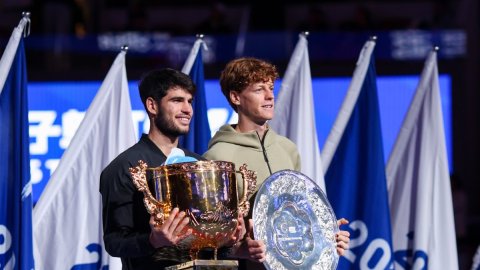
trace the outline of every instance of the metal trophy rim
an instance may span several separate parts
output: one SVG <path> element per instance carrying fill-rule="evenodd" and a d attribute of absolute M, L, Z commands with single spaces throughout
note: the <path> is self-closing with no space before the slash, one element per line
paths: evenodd
<path fill-rule="evenodd" d="M 216 169 L 231 172 L 235 172 L 235 165 L 233 162 L 218 160 L 200 160 L 194 161 L 182 162 L 164 165 L 162 165 L 155 167 L 147 167 L 146 170 L 149 171 L 164 171 L 165 173 L 172 174 L 184 173 L 186 171 L 190 171 L 194 172 L 203 171 L 210 169 Z"/>
<path fill-rule="evenodd" d="M 267 269 L 316 269 L 327 270 L 336 269 L 338 264 L 339 256 L 336 251 L 336 240 L 335 235 L 339 230 L 335 214 L 325 194 L 315 182 L 305 175 L 297 171 L 289 170 L 283 170 L 273 174 L 266 179 L 258 190 L 253 207 L 254 235 L 256 239 L 263 240 L 266 246 L 267 254 L 264 264 Z M 301 224 L 301 226 L 291 226 L 288 233 L 284 234 L 279 228 L 286 224 Z M 289 245 L 282 245 L 284 239 L 296 239 L 284 241 L 299 244 L 295 249 L 288 249 Z M 295 228 L 303 228 L 307 233 L 289 235 L 291 229 L 295 233 Z M 277 222 L 279 219 L 284 222 Z"/>

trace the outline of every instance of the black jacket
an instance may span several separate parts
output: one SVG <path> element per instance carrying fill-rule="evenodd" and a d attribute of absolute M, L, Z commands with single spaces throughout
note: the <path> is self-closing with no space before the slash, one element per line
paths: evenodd
<path fill-rule="evenodd" d="M 124 269 L 162 269 L 167 266 L 171 266 L 190 259 L 188 252 L 174 247 L 167 248 L 161 253 L 169 254 L 168 259 L 158 260 L 153 258 L 158 251 L 153 248 L 149 241 L 150 229 L 149 222 L 150 216 L 145 207 L 143 200 L 143 193 L 137 191 L 133 183 L 128 168 L 138 166 L 139 159 L 145 161 L 150 168 L 160 166 L 167 158 L 158 147 L 144 133 L 139 142 L 122 153 L 109 164 L 103 171 L 100 178 L 100 192 L 102 196 L 104 241 L 106 250 L 110 255 L 121 258 Z M 205 159 L 192 152 L 183 149 L 186 155 L 201 160 Z"/>

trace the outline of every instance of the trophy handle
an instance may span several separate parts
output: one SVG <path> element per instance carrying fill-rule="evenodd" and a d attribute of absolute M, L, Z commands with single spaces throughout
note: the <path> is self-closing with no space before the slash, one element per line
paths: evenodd
<path fill-rule="evenodd" d="M 250 195 L 251 195 L 255 192 L 256 188 L 257 180 L 256 182 L 257 177 L 256 172 L 251 170 L 248 170 L 246 164 L 244 164 L 240 167 L 238 172 L 242 175 L 243 181 L 243 195 L 239 203 L 239 209 L 243 214 L 245 218 L 248 214 L 250 208 L 250 204 L 248 199 Z"/>
<path fill-rule="evenodd" d="M 139 166 L 129 168 L 130 173 L 132 177 L 133 183 L 138 191 L 142 192 L 144 196 L 143 200 L 146 208 L 149 214 L 154 215 L 154 218 L 158 225 L 163 224 L 164 220 L 169 216 L 171 209 L 171 204 L 157 201 L 152 195 L 148 186 L 146 176 L 147 164 L 142 160 L 138 160 Z"/>

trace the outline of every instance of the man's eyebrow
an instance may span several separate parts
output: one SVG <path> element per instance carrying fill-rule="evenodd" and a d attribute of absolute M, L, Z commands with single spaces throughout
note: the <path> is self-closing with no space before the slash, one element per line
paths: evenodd
<path fill-rule="evenodd" d="M 189 101 L 194 99 L 193 97 L 177 96 L 173 96 L 168 99 L 169 100 L 174 100 L 178 101 L 189 100 Z"/>
<path fill-rule="evenodd" d="M 170 97 L 170 99 L 186 99 L 186 97 L 182 96 L 174 96 Z"/>

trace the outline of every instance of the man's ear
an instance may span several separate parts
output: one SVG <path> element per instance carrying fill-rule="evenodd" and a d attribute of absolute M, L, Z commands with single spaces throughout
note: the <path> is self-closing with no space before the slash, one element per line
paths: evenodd
<path fill-rule="evenodd" d="M 145 102 L 146 102 L 146 107 L 147 111 L 150 116 L 156 116 L 158 111 L 158 105 L 156 101 L 151 97 L 148 97 Z"/>
<path fill-rule="evenodd" d="M 237 106 L 241 105 L 240 104 L 240 99 L 239 92 L 235 91 L 230 91 L 229 94 L 230 99 L 231 103 L 232 103 Z"/>

